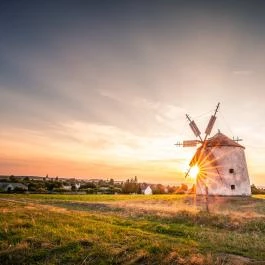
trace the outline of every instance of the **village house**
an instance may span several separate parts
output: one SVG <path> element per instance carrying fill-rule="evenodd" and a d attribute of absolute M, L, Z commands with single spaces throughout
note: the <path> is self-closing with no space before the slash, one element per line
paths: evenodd
<path fill-rule="evenodd" d="M 11 192 L 16 190 L 23 191 L 27 191 L 28 189 L 29 188 L 25 185 L 21 183 L 9 183 L 3 182 L 1 183 L 0 184 L 0 191 L 5 192 Z"/>
<path fill-rule="evenodd" d="M 144 190 L 143 188 L 142 193 L 145 195 L 152 195 L 153 193 L 153 192 L 150 186 L 148 185 Z"/>

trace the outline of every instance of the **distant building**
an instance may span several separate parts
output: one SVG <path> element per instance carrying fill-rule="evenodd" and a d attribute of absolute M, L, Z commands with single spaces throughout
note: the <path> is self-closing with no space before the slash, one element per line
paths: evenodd
<path fill-rule="evenodd" d="M 28 187 L 25 185 L 21 183 L 10 183 L 2 182 L 4 183 L 0 183 L 0 191 L 6 192 L 10 192 L 15 190 L 26 191 L 28 190 Z"/>
<path fill-rule="evenodd" d="M 150 186 L 148 186 L 143 190 L 143 194 L 146 195 L 152 195 L 153 193 L 153 192 Z"/>
<path fill-rule="evenodd" d="M 81 185 L 81 183 L 75 183 L 75 187 L 76 189 L 80 189 Z"/>
<path fill-rule="evenodd" d="M 124 181 L 114 181 L 114 184 L 121 185 L 122 185 Z"/>
<path fill-rule="evenodd" d="M 103 180 L 101 179 L 90 179 L 86 181 L 88 182 L 92 182 L 97 183 Z"/>
<path fill-rule="evenodd" d="M 62 185 L 62 189 L 66 191 L 71 191 L 72 190 L 72 186 L 70 185 Z"/>

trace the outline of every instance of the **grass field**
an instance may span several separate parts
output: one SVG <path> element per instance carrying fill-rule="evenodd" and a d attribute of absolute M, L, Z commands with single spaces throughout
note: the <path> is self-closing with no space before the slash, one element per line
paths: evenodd
<path fill-rule="evenodd" d="M 14 195 L 0 194 L 0 264 L 202 264 L 264 264 L 265 256 L 265 196 L 254 196 L 250 198 L 210 198 L 209 203 L 209 213 L 206 209 L 204 198 L 196 200 L 194 196 L 180 195 L 154 195 L 150 196 L 136 195 L 29 195 L 20 194 Z"/>

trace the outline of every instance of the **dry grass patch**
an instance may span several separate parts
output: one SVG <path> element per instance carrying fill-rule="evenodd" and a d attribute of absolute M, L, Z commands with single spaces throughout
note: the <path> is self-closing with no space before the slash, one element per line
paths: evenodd
<path fill-rule="evenodd" d="M 213 202 L 210 213 L 205 212 L 203 202 L 198 202 L 194 206 L 194 198 L 187 196 L 170 196 L 152 197 L 136 196 L 127 200 L 128 196 L 111 199 L 112 195 L 95 197 L 95 202 L 90 195 L 87 201 L 82 197 L 69 196 L 59 199 L 57 195 L 36 196 L 12 195 L 11 198 L 0 196 L 0 229 L 0 257 L 2 264 L 199 264 L 227 264 L 233 259 L 228 255 L 244 256 L 252 262 L 265 260 L 265 220 L 263 216 L 264 200 L 259 198 L 242 200 L 233 197 L 230 201 L 222 198 Z M 260 216 L 255 215 L 246 217 L 237 214 L 240 210 L 248 212 L 250 208 L 245 205 L 252 205 L 254 214 L 259 212 Z M 221 208 L 231 211 L 231 215 L 222 213 Z"/>

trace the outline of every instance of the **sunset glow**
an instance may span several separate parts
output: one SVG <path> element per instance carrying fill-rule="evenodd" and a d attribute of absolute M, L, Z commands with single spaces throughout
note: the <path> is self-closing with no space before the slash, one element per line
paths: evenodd
<path fill-rule="evenodd" d="M 189 174 L 189 175 L 192 179 L 196 179 L 200 171 L 199 167 L 196 165 L 192 167 L 191 168 Z"/>
<path fill-rule="evenodd" d="M 203 133 L 217 102 L 222 102 L 212 134 L 219 129 L 230 137 L 239 137 L 243 139 L 241 144 L 246 147 L 246 156 L 251 183 L 264 185 L 265 163 L 265 129 L 264 86 L 265 18 L 259 6 L 255 7 L 251 0 L 240 8 L 234 3 L 219 1 L 210 1 L 200 4 L 196 1 L 191 5 L 186 1 L 158 1 L 124 2 L 120 5 L 91 1 L 48 1 L 42 4 L 31 1 L 24 5 L 18 2 L 2 7 L 1 21 L 0 68 L 0 118 L 1 122 L 0 153 L 0 175 L 31 175 L 88 178 L 112 178 L 124 180 L 137 176 L 139 181 L 171 183 L 190 181 L 183 173 L 197 149 L 176 147 L 175 143 L 194 138 L 185 116 L 188 112 Z"/>

